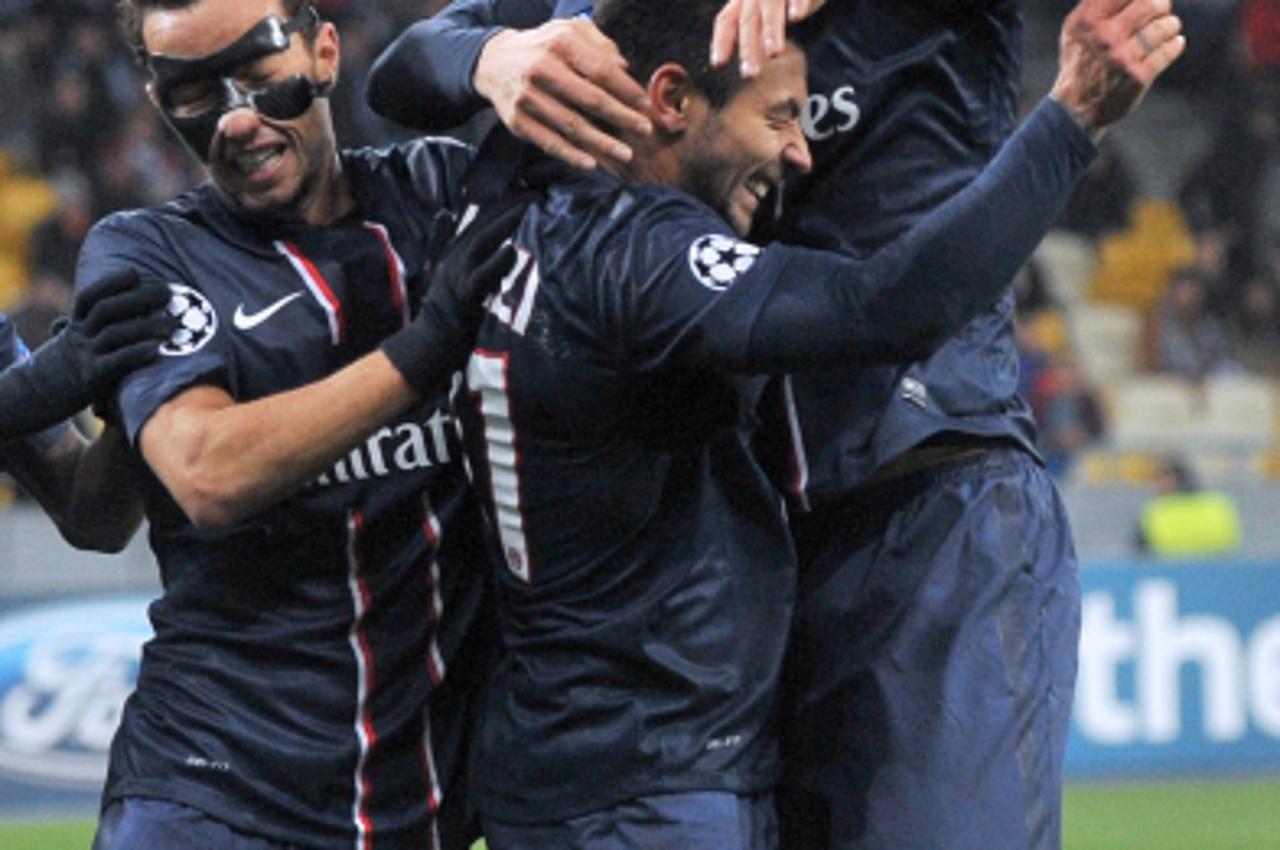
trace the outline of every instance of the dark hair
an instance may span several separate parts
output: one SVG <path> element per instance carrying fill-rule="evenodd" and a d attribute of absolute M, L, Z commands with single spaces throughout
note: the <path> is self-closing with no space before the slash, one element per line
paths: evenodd
<path fill-rule="evenodd" d="M 709 59 L 710 48 L 715 19 L 725 0 L 601 0 L 595 6 L 594 21 L 603 33 L 615 42 L 629 65 L 629 72 L 644 85 L 657 68 L 665 63 L 674 62 L 687 70 L 693 84 L 716 109 L 723 106 L 743 84 L 736 61 L 731 61 L 721 68 L 711 69 Z"/>
<path fill-rule="evenodd" d="M 143 22 L 147 14 L 154 10 L 165 10 L 182 9 L 196 4 L 202 0 L 118 0 L 118 18 L 125 38 L 139 64 L 145 66 L 148 55 L 143 38 Z M 291 19 L 312 4 L 312 0 L 280 0 L 287 15 Z M 311 39 L 314 35 L 314 28 L 309 28 L 303 31 L 304 37 Z"/>

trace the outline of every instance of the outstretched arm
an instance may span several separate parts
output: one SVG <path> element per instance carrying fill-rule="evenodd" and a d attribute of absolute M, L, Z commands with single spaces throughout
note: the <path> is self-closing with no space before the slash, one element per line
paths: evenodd
<path fill-rule="evenodd" d="M 426 295 L 413 322 L 383 341 L 380 348 L 326 378 L 300 388 L 241 403 L 220 387 L 205 385 L 188 389 L 161 405 L 142 427 L 138 440 L 143 457 L 195 525 L 202 527 L 226 527 L 264 509 L 321 474 L 359 442 L 412 404 L 441 392 L 470 355 L 485 303 L 514 259 L 510 251 L 499 248 L 514 229 L 524 205 L 513 205 L 496 214 L 488 214 L 454 241 L 434 268 Z"/>
<path fill-rule="evenodd" d="M 458 0 L 436 17 L 413 25 L 378 58 L 369 80 L 369 101 L 375 111 L 402 124 L 422 129 L 441 129 L 457 125 L 485 105 L 492 105 L 500 119 L 516 136 L 573 165 L 593 169 L 603 157 L 629 161 L 631 149 L 601 127 L 648 133 L 651 125 L 643 111 L 644 91 L 629 75 L 617 48 L 587 19 L 549 21 L 555 3 L 536 0 Z"/>
<path fill-rule="evenodd" d="M 169 301 L 169 288 L 161 282 L 140 283 L 135 273 L 124 273 L 104 278 L 79 293 L 69 322 L 62 330 L 29 357 L 0 373 L 0 442 L 39 432 L 81 411 L 96 400 L 107 397 L 116 383 L 126 374 L 155 358 L 161 341 L 172 328 L 172 320 L 164 316 L 161 309 Z"/>
<path fill-rule="evenodd" d="M 120 551 L 132 537 L 141 522 L 143 511 L 134 456 L 121 431 L 109 425 L 90 443 L 73 428 L 65 428 L 51 442 L 35 436 L 11 443 L 3 449 L 3 464 L 25 489 L 33 495 L 57 526 L 64 539 L 76 548 L 110 552 Z"/>
<path fill-rule="evenodd" d="M 861 285 L 830 284 L 809 294 L 806 309 L 817 307 L 809 319 L 817 326 L 824 311 L 853 317 L 864 329 L 854 338 L 843 332 L 834 339 L 817 332 L 796 343 L 806 357 L 821 358 L 823 351 L 840 351 L 871 360 L 921 359 L 999 295 L 1054 221 L 1095 149 L 1089 142 L 1136 108 L 1156 78 L 1178 58 L 1185 47 L 1180 21 L 1171 13 L 1169 0 L 1082 0 L 1063 25 L 1059 76 L 1051 94 L 974 182 L 852 273 Z M 758 325 L 760 329 L 795 327 L 795 317 L 785 311 L 771 318 L 768 310 L 795 304 L 794 297 L 773 299 Z M 797 267 L 787 280 L 810 277 Z M 767 348 L 784 343 L 760 338 Z"/>

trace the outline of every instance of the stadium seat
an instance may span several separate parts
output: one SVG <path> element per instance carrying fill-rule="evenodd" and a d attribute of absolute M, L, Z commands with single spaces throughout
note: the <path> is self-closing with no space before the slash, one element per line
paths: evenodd
<path fill-rule="evenodd" d="M 1177 450 L 1193 437 L 1200 403 L 1195 388 L 1183 379 L 1170 376 L 1150 375 L 1131 377 L 1117 384 L 1112 390 L 1111 429 L 1112 438 L 1117 447 L 1155 451 Z"/>
<path fill-rule="evenodd" d="M 1106 238 L 1100 243 L 1097 268 L 1090 282 L 1089 292 L 1091 300 L 1129 306 L 1144 311 L 1158 300 L 1164 289 L 1169 273 L 1177 267 L 1191 263 L 1195 258 L 1194 243 L 1180 212 L 1172 202 L 1153 199 L 1136 200 L 1131 212 L 1133 225 L 1130 231 Z"/>
<path fill-rule="evenodd" d="M 1142 324 L 1141 316 L 1133 308 L 1117 305 L 1082 304 L 1069 315 L 1075 351 L 1085 375 L 1090 382 L 1096 385 L 1106 384 L 1124 379 L 1136 373 L 1140 351 Z"/>
<path fill-rule="evenodd" d="M 1202 424 L 1202 437 L 1219 445 L 1233 444 L 1240 448 L 1262 448 L 1274 442 L 1276 427 L 1277 391 L 1271 381 L 1257 376 L 1235 374 L 1211 378 L 1204 387 L 1205 414 Z"/>
<path fill-rule="evenodd" d="M 1094 272 L 1097 261 L 1097 251 L 1091 240 L 1081 235 L 1061 230 L 1049 232 L 1040 244 L 1033 258 L 1044 272 L 1049 290 L 1059 305 L 1068 312 L 1073 311 L 1086 300 L 1088 281 Z"/>

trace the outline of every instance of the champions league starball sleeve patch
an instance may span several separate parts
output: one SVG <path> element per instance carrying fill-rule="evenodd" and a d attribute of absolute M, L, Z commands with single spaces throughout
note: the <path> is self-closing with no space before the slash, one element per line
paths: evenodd
<path fill-rule="evenodd" d="M 198 291 L 182 284 L 170 283 L 171 297 L 165 310 L 179 321 L 179 326 L 159 350 L 162 355 L 173 356 L 186 356 L 198 351 L 212 339 L 218 328 L 217 314 L 209 300 Z"/>
<path fill-rule="evenodd" d="M 699 282 L 711 290 L 719 292 L 728 288 L 738 276 L 744 273 L 753 265 L 761 250 L 758 246 L 720 234 L 710 234 L 699 237 L 690 245 L 688 257 L 691 270 Z"/>

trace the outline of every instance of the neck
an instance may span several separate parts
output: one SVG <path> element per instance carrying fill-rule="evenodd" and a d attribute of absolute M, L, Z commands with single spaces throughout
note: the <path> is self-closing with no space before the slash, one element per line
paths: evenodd
<path fill-rule="evenodd" d="M 335 151 L 328 167 L 317 175 L 317 184 L 314 190 L 303 198 L 298 210 L 299 216 L 305 224 L 313 226 L 322 226 L 330 224 L 346 215 L 354 208 L 354 200 L 347 177 L 343 169 L 341 158 Z"/>
<path fill-rule="evenodd" d="M 642 139 L 635 138 L 628 140 L 635 154 L 629 163 L 607 158 L 601 160 L 601 168 L 628 183 L 644 183 L 668 185 L 679 188 L 680 164 L 678 146 L 673 140 L 660 138 L 660 132 L 655 132 L 652 136 Z"/>

